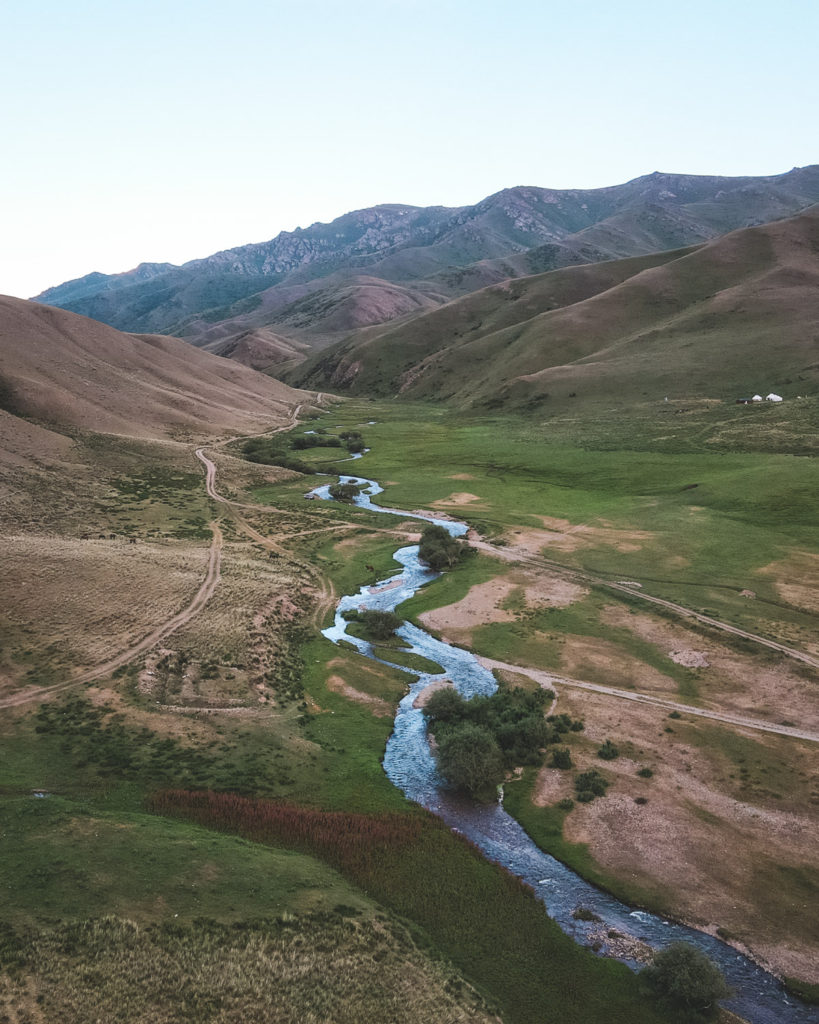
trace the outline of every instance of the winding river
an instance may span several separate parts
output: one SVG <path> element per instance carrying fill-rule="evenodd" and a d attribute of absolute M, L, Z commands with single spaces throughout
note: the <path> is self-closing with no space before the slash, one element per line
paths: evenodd
<path fill-rule="evenodd" d="M 407 622 L 397 630 L 412 651 L 442 666 L 443 673 L 421 673 L 399 705 L 392 734 L 387 745 L 383 763 L 387 776 L 409 799 L 420 803 L 474 843 L 487 856 L 528 882 L 551 916 L 574 940 L 589 947 L 611 929 L 660 949 L 680 939 L 697 947 L 719 966 L 735 994 L 723 1004 L 753 1024 L 818 1024 L 819 1011 L 788 994 L 776 978 L 717 938 L 626 905 L 588 883 L 551 856 L 540 850 L 501 804 L 481 806 L 447 788 L 437 771 L 428 743 L 423 712 L 412 706 L 417 695 L 432 682 L 448 678 L 465 698 L 495 692 L 497 685 L 492 673 L 483 667 L 472 653 L 437 640 Z M 347 633 L 343 612 L 357 607 L 391 611 L 438 575 L 419 562 L 417 544 L 399 548 L 393 556 L 403 569 L 390 579 L 340 598 L 333 625 L 323 632 L 335 644 L 344 639 L 367 657 L 389 664 L 368 642 Z M 361 485 L 354 504 L 372 511 L 439 524 L 455 537 L 467 533 L 466 524 L 380 507 L 371 500 L 384 490 L 376 482 L 355 476 L 341 476 L 341 482 Z M 593 922 L 577 921 L 571 914 L 579 906 L 591 909 L 600 920 Z M 313 497 L 329 500 L 329 483 L 310 492 Z M 619 957 L 635 969 L 641 966 L 625 957 Z M 615 955 L 603 944 L 601 954 Z"/>

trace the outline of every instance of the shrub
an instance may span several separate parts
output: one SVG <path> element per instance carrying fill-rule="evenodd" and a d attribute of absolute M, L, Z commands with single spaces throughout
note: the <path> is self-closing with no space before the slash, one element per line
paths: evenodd
<path fill-rule="evenodd" d="M 639 777 L 646 778 L 651 778 L 654 774 L 652 769 L 648 767 L 643 767 L 637 773 Z"/>
<path fill-rule="evenodd" d="M 584 906 L 577 906 L 572 913 L 573 919 L 589 922 L 600 922 L 601 918 L 593 911 L 591 909 Z"/>
<path fill-rule="evenodd" d="M 468 713 L 467 703 L 454 687 L 446 687 L 434 692 L 427 701 L 423 710 L 425 715 L 429 721 L 441 723 L 450 724 L 462 721 Z"/>
<path fill-rule="evenodd" d="M 593 799 L 597 796 L 604 796 L 609 783 L 602 774 L 594 769 L 579 774 L 575 780 L 575 787 L 577 795 L 577 799 L 582 802 L 587 802 Z"/>
<path fill-rule="evenodd" d="M 568 797 L 560 800 L 557 804 L 557 806 L 559 809 L 567 812 L 572 810 L 574 806 L 574 800 Z"/>
<path fill-rule="evenodd" d="M 368 609 L 362 612 L 354 610 L 343 613 L 344 620 L 360 622 L 367 639 L 374 640 L 388 640 L 403 623 L 402 619 L 392 612 L 373 609 Z"/>
<path fill-rule="evenodd" d="M 573 765 L 570 752 L 568 748 L 557 748 L 552 752 L 551 761 L 551 766 L 558 769 L 565 770 L 570 769 Z"/>
<path fill-rule="evenodd" d="M 641 977 L 663 1002 L 676 1009 L 681 1010 L 690 1021 L 704 1020 L 715 1015 L 717 1011 L 717 1001 L 730 995 L 730 991 L 719 969 L 695 946 L 682 942 L 676 942 L 655 955 L 653 963 L 641 972 Z"/>
<path fill-rule="evenodd" d="M 613 744 L 611 740 L 607 739 L 597 752 L 597 756 L 605 760 L 615 760 L 619 755 L 619 749 Z"/>
<path fill-rule="evenodd" d="M 330 486 L 329 491 L 330 496 L 335 500 L 345 502 L 352 502 L 355 497 L 360 492 L 361 486 L 357 484 L 349 483 L 339 483 Z"/>

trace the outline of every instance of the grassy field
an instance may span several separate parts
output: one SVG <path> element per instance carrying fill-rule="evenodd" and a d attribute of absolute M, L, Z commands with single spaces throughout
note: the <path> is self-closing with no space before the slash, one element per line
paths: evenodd
<path fill-rule="evenodd" d="M 378 420 L 366 429 L 373 450 L 355 468 L 387 485 L 379 503 L 409 509 L 424 507 L 461 517 L 484 536 L 515 542 L 516 537 L 540 530 L 535 539 L 555 561 L 593 571 L 608 578 L 641 580 L 652 593 L 725 617 L 751 630 L 796 641 L 811 636 L 819 603 L 815 594 L 788 595 L 788 560 L 815 555 L 814 498 L 819 491 L 819 469 L 813 459 L 764 451 L 752 453 L 721 438 L 725 419 L 738 424 L 745 407 L 723 407 L 690 414 L 669 448 L 667 414 L 663 409 L 586 426 L 571 419 L 473 418 L 450 413 L 442 406 L 361 403 L 352 400 L 317 422 L 355 424 Z M 748 588 L 757 595 L 752 602 L 739 595 Z M 469 502 L 458 504 L 458 495 L 471 495 Z"/>

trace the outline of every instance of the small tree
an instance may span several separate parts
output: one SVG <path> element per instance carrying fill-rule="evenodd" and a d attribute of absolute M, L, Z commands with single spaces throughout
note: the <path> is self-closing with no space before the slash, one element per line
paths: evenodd
<path fill-rule="evenodd" d="M 424 528 L 419 546 L 419 555 L 422 561 L 426 562 L 433 570 L 440 571 L 455 565 L 474 550 L 469 545 L 451 536 L 445 528 L 435 524 Z"/>
<path fill-rule="evenodd" d="M 655 955 L 653 963 L 642 971 L 640 976 L 651 988 L 663 1002 L 680 1011 L 691 1021 L 705 1020 L 716 1015 L 718 1000 L 726 997 L 732 993 L 718 968 L 707 956 L 694 946 L 684 942 L 676 942 Z"/>
<path fill-rule="evenodd" d="M 329 489 L 329 494 L 334 500 L 346 502 L 352 502 L 355 497 L 360 491 L 360 485 L 351 483 L 338 483 L 340 484 L 331 485 Z"/>
<path fill-rule="evenodd" d="M 453 686 L 447 686 L 432 693 L 423 708 L 423 712 L 428 720 L 444 724 L 450 724 L 462 721 L 468 712 L 467 703 Z"/>
<path fill-rule="evenodd" d="M 373 609 L 369 609 L 360 613 L 359 618 L 369 638 L 377 640 L 386 640 L 390 638 L 398 627 L 402 624 L 403 620 L 392 612 Z"/>
<path fill-rule="evenodd" d="M 439 743 L 438 764 L 442 775 L 454 785 L 479 799 L 490 799 L 504 776 L 503 756 L 499 747 L 491 733 L 483 727 L 469 723 L 464 723 L 449 730 Z"/>

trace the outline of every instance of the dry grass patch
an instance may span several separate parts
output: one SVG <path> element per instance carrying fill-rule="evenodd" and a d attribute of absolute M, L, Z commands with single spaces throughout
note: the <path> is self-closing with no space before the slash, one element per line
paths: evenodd
<path fill-rule="evenodd" d="M 453 604 L 420 614 L 418 620 L 428 627 L 451 638 L 468 643 L 472 641 L 472 632 L 476 627 L 493 622 L 511 622 L 527 611 L 543 607 L 564 607 L 581 599 L 588 593 L 586 589 L 547 571 L 534 573 L 526 570 L 516 570 L 473 586 L 464 598 Z"/>
<path fill-rule="evenodd" d="M 815 793 L 815 745 L 781 737 L 747 733 L 694 719 L 671 720 L 663 710 L 589 693 L 560 694 L 559 709 L 584 717 L 587 730 L 571 750 L 578 769 L 600 768 L 612 782 L 607 797 L 574 808 L 564 822 L 564 838 L 588 845 L 589 855 L 611 876 L 646 894 L 667 912 L 700 925 L 725 928 L 782 973 L 816 982 L 819 944 L 813 905 L 819 886 L 816 852 L 819 839 L 819 793 Z M 542 769 L 534 800 L 541 807 L 571 795 L 569 774 Z M 620 758 L 602 763 L 594 752 L 608 736 L 622 749 Z M 653 768 L 654 776 L 645 780 L 636 774 L 643 765 Z M 639 806 L 636 797 L 648 800 Z"/>
<path fill-rule="evenodd" d="M 479 496 L 466 492 L 454 492 L 447 497 L 430 503 L 430 506 L 434 508 L 443 508 L 455 506 L 471 505 L 482 500 Z M 478 509 L 485 510 L 487 506 L 484 503 L 473 507 Z"/>
<path fill-rule="evenodd" d="M 560 668 L 566 675 L 580 680 L 598 683 L 616 688 L 633 689 L 646 694 L 665 696 L 678 693 L 678 684 L 674 679 L 642 661 L 614 642 L 600 638 L 565 633 L 560 650 Z"/>
<path fill-rule="evenodd" d="M 819 729 L 819 702 L 817 698 L 817 679 L 810 668 L 758 648 L 756 654 L 742 652 L 716 639 L 689 628 L 683 622 L 675 622 L 643 612 L 633 613 L 619 605 L 611 605 L 604 609 L 601 619 L 604 624 L 628 630 L 653 645 L 665 656 L 678 652 L 698 652 L 709 664 L 696 669 L 698 694 L 704 705 L 715 710 L 730 712 L 779 724 L 797 723 L 806 729 Z"/>
<path fill-rule="evenodd" d="M 757 571 L 759 575 L 773 579 L 774 588 L 784 601 L 802 610 L 812 613 L 819 613 L 819 554 L 803 551 L 794 551 L 786 559 L 771 563 Z"/>
<path fill-rule="evenodd" d="M 331 674 L 326 681 L 327 688 L 349 699 L 365 705 L 378 717 L 390 717 L 395 709 L 384 700 L 356 689 L 348 684 L 344 678 L 336 674 Z"/>
<path fill-rule="evenodd" d="M 18 678 L 27 666 L 65 671 L 71 667 L 90 666 L 103 661 L 131 645 L 172 616 L 194 596 L 206 573 L 208 545 L 182 542 L 128 544 L 121 539 L 80 541 L 51 536 L 6 535 L 2 538 L 4 578 L 0 607 L 9 658 L 8 674 Z"/>
<path fill-rule="evenodd" d="M 233 927 L 204 921 L 192 925 L 141 927 L 125 919 L 105 918 L 40 933 L 19 950 L 24 967 L 18 976 L 0 975 L 0 1008 L 31 1007 L 34 1011 L 16 1019 L 37 1024 L 41 1020 L 88 1024 L 115 1019 L 130 1024 L 171 1024 L 182 1019 L 223 1024 L 251 1024 L 255 1022 L 360 1024 L 363 1020 L 406 1024 L 433 1020 L 442 1024 L 487 1024 L 498 1022 L 472 988 L 452 968 L 421 953 L 405 930 L 381 917 L 356 921 L 329 914 L 295 918 L 291 915 L 283 919 Z"/>
<path fill-rule="evenodd" d="M 297 479 L 299 474 L 281 467 L 252 463 L 243 458 L 232 455 L 221 449 L 209 448 L 205 452 L 217 468 L 218 493 L 233 500 L 252 501 L 252 497 L 244 493 L 256 488 Z"/>

